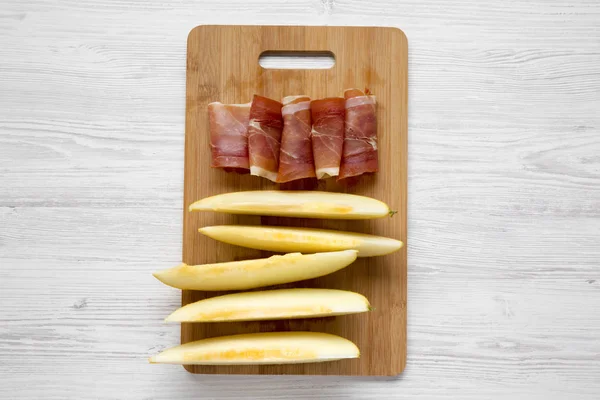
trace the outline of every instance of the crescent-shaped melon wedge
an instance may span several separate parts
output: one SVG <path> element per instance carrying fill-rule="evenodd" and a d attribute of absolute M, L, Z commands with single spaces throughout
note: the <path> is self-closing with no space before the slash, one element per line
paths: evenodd
<path fill-rule="evenodd" d="M 181 289 L 213 291 L 226 290 L 243 290 L 310 279 L 330 274 L 347 266 L 357 259 L 357 250 L 339 251 L 304 255 L 299 253 L 294 253 L 283 255 L 276 255 L 269 258 L 200 265 L 192 265 L 182 264 L 176 267 L 156 272 L 153 275 L 162 282 L 170 286 Z"/>
<path fill-rule="evenodd" d="M 246 191 L 221 194 L 199 200 L 189 206 L 189 211 L 211 211 L 235 214 L 263 215 L 312 218 L 347 219 L 369 219 L 385 217 L 393 214 L 387 204 L 375 199 L 363 196 L 349 194 L 318 191 Z"/>
<path fill-rule="evenodd" d="M 360 352 L 356 345 L 347 339 L 334 335 L 315 332 L 270 332 L 217 337 L 191 342 L 165 350 L 149 359 L 151 363 L 198 365 L 248 365 L 271 364 L 287 364 L 321 362 L 352 358 L 359 358 Z"/>
<path fill-rule="evenodd" d="M 358 233 L 318 229 L 265 226 L 220 225 L 222 226 L 211 226 L 200 228 L 199 232 L 216 240 L 231 244 L 254 249 L 286 253 L 287 252 L 299 252 L 306 253 L 335 251 L 353 249 L 358 251 L 358 257 L 365 257 L 385 255 L 399 250 L 404 244 L 400 241 L 390 238 Z"/>
<path fill-rule="evenodd" d="M 349 291 L 328 289 L 295 288 L 297 289 L 285 289 L 236 293 L 209 298 L 188 304 L 178 309 L 166 318 L 166 322 L 212 322 L 235 321 L 268 320 L 333 316 L 366 312 L 370 310 L 370 303 L 363 295 Z"/>

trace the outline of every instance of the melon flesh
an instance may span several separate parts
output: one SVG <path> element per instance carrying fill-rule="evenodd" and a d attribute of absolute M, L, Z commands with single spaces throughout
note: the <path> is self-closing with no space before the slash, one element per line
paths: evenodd
<path fill-rule="evenodd" d="M 368 219 L 385 217 L 391 214 L 388 205 L 378 200 L 363 196 L 349 194 L 318 191 L 242 191 L 222 194 L 202 199 L 188 206 L 190 211 L 211 211 L 235 214 L 262 215 L 295 217 L 339 219 Z"/>
<path fill-rule="evenodd" d="M 219 226 L 210 226 L 198 229 L 200 233 L 217 240 L 234 245 L 255 249 L 285 253 L 290 252 L 312 253 L 317 252 L 327 252 L 352 249 L 358 251 L 358 257 L 365 257 L 385 255 L 399 250 L 404 244 L 400 241 L 385 237 L 349 232 L 319 229 L 264 226 L 223 225 Z"/>
<path fill-rule="evenodd" d="M 299 289 L 284 289 L 230 294 L 206 299 L 181 307 L 166 318 L 166 322 L 210 322 L 266 320 L 333 316 L 366 312 L 370 310 L 369 302 L 364 296 L 350 291 L 327 289 Z"/>
<path fill-rule="evenodd" d="M 150 358 L 151 363 L 198 365 L 249 365 L 272 364 L 287 364 L 321 362 L 359 357 L 359 350 L 355 344 L 344 338 L 329 334 L 313 332 L 269 332 L 228 336 L 205 339 L 170 348 Z"/>
<path fill-rule="evenodd" d="M 344 268 L 357 259 L 357 250 L 338 251 L 305 255 L 298 253 L 294 253 L 283 255 L 278 255 L 263 259 L 250 260 L 200 265 L 192 265 L 182 264 L 176 267 L 156 272 L 152 275 L 165 284 L 179 289 L 212 291 L 227 290 L 243 290 L 310 279 L 326 275 Z"/>

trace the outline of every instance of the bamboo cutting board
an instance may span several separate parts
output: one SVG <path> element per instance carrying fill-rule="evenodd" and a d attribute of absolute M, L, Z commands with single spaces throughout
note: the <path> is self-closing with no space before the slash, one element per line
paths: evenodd
<path fill-rule="evenodd" d="M 394 28 L 346 27 L 214 26 L 198 26 L 190 32 L 188 39 L 184 203 L 183 262 L 191 265 L 267 257 L 272 253 L 247 249 L 217 242 L 198 233 L 199 227 L 222 224 L 251 224 L 303 226 L 354 231 L 396 238 L 407 243 L 407 40 L 402 31 Z M 279 100 L 286 95 L 306 94 L 315 99 L 342 95 L 344 88 L 370 88 L 377 98 L 377 107 L 380 173 L 341 185 L 334 180 L 314 181 L 277 185 L 263 178 L 233 174 L 210 168 L 210 154 L 207 106 L 209 102 L 246 103 L 256 94 Z M 355 342 L 361 350 L 361 359 L 308 364 L 264 366 L 185 366 L 192 373 L 216 374 L 395 375 L 402 373 L 406 362 L 407 266 L 406 245 L 399 252 L 381 257 L 359 259 L 349 267 L 328 276 L 278 287 L 312 287 L 351 290 L 365 295 L 376 310 L 369 313 L 337 317 L 279 321 L 181 324 L 182 343 L 209 337 L 242 333 L 298 330 L 326 332 L 339 335 Z M 399 212 L 392 217 L 368 221 L 334 221 L 187 212 L 188 205 L 201 198 L 226 192 L 277 188 L 282 189 L 314 189 L 367 195 L 383 201 Z M 257 63 L 261 52 L 272 51 L 332 51 L 336 61 L 330 70 L 284 70 L 264 69 Z M 182 304 L 226 293 L 214 292 L 183 291 Z"/>

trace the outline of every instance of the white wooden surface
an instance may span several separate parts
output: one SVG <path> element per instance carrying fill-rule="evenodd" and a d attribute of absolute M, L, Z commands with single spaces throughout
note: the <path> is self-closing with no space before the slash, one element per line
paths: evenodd
<path fill-rule="evenodd" d="M 294 0 L 275 4 L 266 0 L 222 1 L 5 0 L 0 3 L 0 399 L 76 398 L 123 399 L 241 398 L 284 399 L 300 398 L 515 399 L 600 399 L 600 29 L 600 4 L 597 0 L 480 2 L 475 0 L 431 1 Z M 179 263 L 181 239 L 185 50 L 187 31 L 202 23 L 373 25 L 398 26 L 406 32 L 410 44 L 409 179 L 409 352 L 407 369 L 399 379 L 192 376 L 178 366 L 147 365 L 146 357 L 179 341 L 179 326 L 162 324 L 162 318 L 179 304 L 179 293 L 156 282 L 149 272 Z"/>

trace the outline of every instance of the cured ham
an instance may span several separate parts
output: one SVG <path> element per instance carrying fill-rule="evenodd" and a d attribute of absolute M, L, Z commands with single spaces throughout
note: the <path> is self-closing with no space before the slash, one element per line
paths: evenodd
<path fill-rule="evenodd" d="M 282 99 L 283 106 L 282 110 L 283 124 L 283 128 L 279 158 L 279 166 L 277 182 L 282 183 L 305 178 L 315 178 L 315 171 L 313 157 L 313 151 L 311 141 L 311 121 L 310 98 L 306 96 L 289 96 Z"/>
<path fill-rule="evenodd" d="M 276 183 L 278 173 L 280 148 L 283 125 L 283 121 L 281 113 L 282 104 L 274 100 L 262 96 L 254 95 L 250 110 L 248 133 L 249 165 L 251 174 L 264 177 Z"/>
<path fill-rule="evenodd" d="M 376 100 L 374 96 L 357 89 L 349 89 L 344 92 L 346 113 L 345 122 L 345 128 L 342 158 L 338 180 L 378 171 L 378 157 L 377 136 L 376 113 Z"/>
<path fill-rule="evenodd" d="M 322 179 L 339 175 L 340 169 L 340 164 L 342 153 L 344 134 L 345 106 L 345 99 L 341 98 L 326 98 L 324 99 L 311 101 L 312 129 L 311 136 L 316 175 L 318 179 Z"/>
<path fill-rule="evenodd" d="M 250 103 L 244 104 L 223 104 L 219 102 L 213 102 L 208 105 L 209 117 L 210 142 L 212 157 L 211 167 L 218 168 L 222 168 L 228 171 L 233 171 L 247 174 L 249 167 L 248 142 L 248 130 L 250 107 Z"/>

